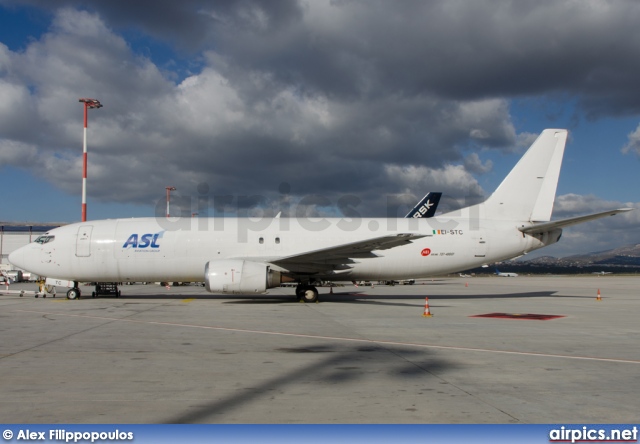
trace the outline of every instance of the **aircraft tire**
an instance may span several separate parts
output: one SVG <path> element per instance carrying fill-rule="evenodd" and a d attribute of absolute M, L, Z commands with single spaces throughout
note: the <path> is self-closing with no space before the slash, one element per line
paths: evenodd
<path fill-rule="evenodd" d="M 305 303 L 310 303 L 317 302 L 318 300 L 318 290 L 313 286 L 305 286 L 302 291 L 301 298 Z"/>
<path fill-rule="evenodd" d="M 78 299 L 80 296 L 80 290 L 76 288 L 71 288 L 67 293 L 67 299 L 72 300 Z"/>

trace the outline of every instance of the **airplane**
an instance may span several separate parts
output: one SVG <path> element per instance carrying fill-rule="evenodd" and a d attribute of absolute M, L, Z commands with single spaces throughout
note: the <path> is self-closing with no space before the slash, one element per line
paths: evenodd
<path fill-rule="evenodd" d="M 434 216 L 439 202 L 442 195 L 442 192 L 428 192 L 414 207 L 404 218 L 429 218 Z"/>
<path fill-rule="evenodd" d="M 495 272 L 495 274 L 500 277 L 518 277 L 518 275 L 517 273 L 509 272 L 500 272 L 496 267 Z"/>
<path fill-rule="evenodd" d="M 261 218 L 181 218 L 177 221 L 162 217 L 101 220 L 74 223 L 50 230 L 31 243 L 10 253 L 9 260 L 14 266 L 47 277 L 46 284 L 68 287 L 67 299 L 80 298 L 79 282 L 120 282 L 159 281 L 204 282 L 208 292 L 230 294 L 262 294 L 286 281 L 298 282 L 294 294 L 302 302 L 318 302 L 318 291 L 315 284 L 324 281 L 385 281 L 424 278 L 458 272 L 512 258 L 558 242 L 565 227 L 632 210 L 623 208 L 551 222 L 552 210 L 568 131 L 563 129 L 545 129 L 490 197 L 482 203 L 430 218 Z"/>

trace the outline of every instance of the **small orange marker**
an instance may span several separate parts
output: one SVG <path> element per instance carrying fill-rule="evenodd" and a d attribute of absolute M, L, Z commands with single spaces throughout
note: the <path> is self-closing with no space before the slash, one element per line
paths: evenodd
<path fill-rule="evenodd" d="M 433 316 L 430 311 L 428 299 L 428 297 L 426 297 L 425 300 L 425 306 L 424 310 L 423 317 L 431 317 Z"/>
<path fill-rule="evenodd" d="M 597 290 L 597 295 L 596 299 L 597 301 L 601 301 L 602 300 L 601 295 L 600 289 Z"/>

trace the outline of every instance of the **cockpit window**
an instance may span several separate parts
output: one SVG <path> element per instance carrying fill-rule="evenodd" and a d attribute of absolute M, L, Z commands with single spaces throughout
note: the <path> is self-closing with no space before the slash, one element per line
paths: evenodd
<path fill-rule="evenodd" d="M 54 240 L 55 238 L 55 236 L 49 235 L 44 235 L 40 236 L 34 241 L 35 243 L 44 244 L 48 243 Z"/>

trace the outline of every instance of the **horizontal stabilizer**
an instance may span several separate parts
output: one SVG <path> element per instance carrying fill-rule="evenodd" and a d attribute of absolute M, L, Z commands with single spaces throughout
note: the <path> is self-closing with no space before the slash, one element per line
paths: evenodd
<path fill-rule="evenodd" d="M 566 227 L 594 220 L 608 216 L 612 216 L 621 213 L 633 210 L 635 208 L 619 208 L 621 209 L 612 210 L 588 215 L 575 217 L 556 221 L 546 222 L 535 224 L 531 226 L 519 228 L 521 232 L 529 234 L 535 234 L 547 232 L 554 229 Z"/>

